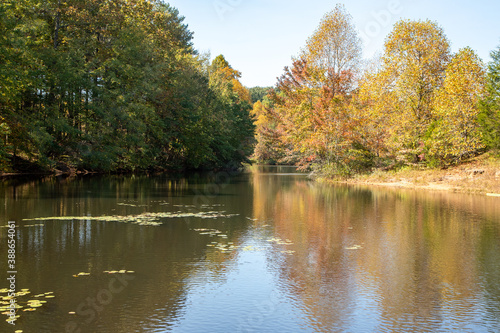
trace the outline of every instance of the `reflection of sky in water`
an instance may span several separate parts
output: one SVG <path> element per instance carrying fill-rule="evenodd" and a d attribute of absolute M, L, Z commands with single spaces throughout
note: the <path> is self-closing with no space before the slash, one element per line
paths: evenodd
<path fill-rule="evenodd" d="M 257 332 L 272 331 L 295 331 L 301 328 L 304 323 L 305 315 L 301 312 L 300 301 L 287 288 L 279 278 L 278 267 L 270 267 L 267 250 L 258 250 L 254 251 L 242 251 L 237 254 L 235 261 L 230 264 L 221 280 L 215 279 L 205 267 L 200 267 L 187 283 L 187 298 L 183 313 L 174 326 L 176 332 L 195 332 L 202 327 L 207 332 L 244 332 L 253 331 Z"/>

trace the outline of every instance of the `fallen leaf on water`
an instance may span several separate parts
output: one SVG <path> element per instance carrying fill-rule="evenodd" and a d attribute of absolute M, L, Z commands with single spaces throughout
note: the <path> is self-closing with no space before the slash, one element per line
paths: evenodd
<path fill-rule="evenodd" d="M 117 270 L 107 271 L 103 271 L 103 273 L 112 274 L 124 274 L 128 273 L 131 274 L 136 272 L 134 271 L 128 271 L 124 269 L 118 271 Z"/>
<path fill-rule="evenodd" d="M 276 244 L 283 245 L 293 245 L 293 243 L 288 239 L 285 240 L 287 241 L 283 241 L 281 238 L 277 237 L 272 238 L 267 240 L 269 242 L 275 242 Z"/>

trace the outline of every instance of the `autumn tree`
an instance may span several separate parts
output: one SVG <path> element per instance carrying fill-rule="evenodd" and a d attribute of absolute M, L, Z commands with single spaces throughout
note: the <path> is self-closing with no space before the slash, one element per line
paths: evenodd
<path fill-rule="evenodd" d="M 351 18 L 342 5 L 337 5 L 333 11 L 325 15 L 314 33 L 308 40 L 299 59 L 294 59 L 292 68 L 286 68 L 276 87 L 277 92 L 272 95 L 273 100 L 283 133 L 284 144 L 288 146 L 288 155 L 304 166 L 312 166 L 317 172 L 335 175 L 346 175 L 367 167 L 365 149 L 357 133 L 356 127 L 361 125 L 362 121 L 357 115 L 353 94 L 361 60 L 361 43 Z"/>
<path fill-rule="evenodd" d="M 352 18 L 343 5 L 337 4 L 334 10 L 324 15 L 318 27 L 314 33 L 307 41 L 306 46 L 303 51 L 303 57 L 314 71 L 312 73 L 322 88 L 329 88 L 331 95 L 341 94 L 345 94 L 346 80 L 358 71 L 362 55 L 362 51 L 361 40 L 353 23 Z"/>
<path fill-rule="evenodd" d="M 464 48 L 454 55 L 446 68 L 443 86 L 438 89 L 435 100 L 434 121 L 430 126 L 428 142 L 430 155 L 437 159 L 441 163 L 453 163 L 477 154 L 484 148 L 481 137 L 480 127 L 478 122 L 479 108 L 479 101 L 483 98 L 485 90 L 485 72 L 483 63 L 471 48 Z"/>
<path fill-rule="evenodd" d="M 230 83 L 230 90 L 234 93 L 236 93 L 241 100 L 246 102 L 251 103 L 250 93 L 247 88 L 244 87 L 239 80 L 242 74 L 238 71 L 233 69 L 231 65 L 227 62 L 223 55 L 218 55 L 213 61 L 211 65 L 210 72 L 213 84 L 223 84 Z"/>
<path fill-rule="evenodd" d="M 387 137 L 386 144 L 388 152 L 394 156 L 401 155 L 408 161 L 424 158 L 425 149 L 424 142 L 425 135 L 433 119 L 433 109 L 437 91 L 442 86 L 450 56 L 450 50 L 449 43 L 442 29 L 436 23 L 429 21 L 417 21 L 403 20 L 396 23 L 392 31 L 385 41 L 385 48 L 381 60 L 381 68 L 375 73 L 370 74 L 370 78 L 366 80 L 360 90 L 364 99 L 369 105 L 371 114 L 377 114 L 383 118 L 380 122 L 384 123 L 387 129 Z"/>
<path fill-rule="evenodd" d="M 297 163 L 325 176 L 347 176 L 377 167 L 388 169 L 415 162 L 423 162 L 429 165 L 448 165 L 483 152 L 486 146 L 500 148 L 500 108 L 498 102 L 500 94 L 500 51 L 492 52 L 493 62 L 489 65 L 488 83 L 485 91 L 485 71 L 482 62 L 470 48 L 464 48 L 451 57 L 449 42 L 441 27 L 436 22 L 403 20 L 396 23 L 386 40 L 382 57 L 360 70 L 361 47 L 351 18 L 340 4 L 325 16 L 299 56 L 287 67 L 269 96 L 270 104 L 255 102 L 253 112 L 256 118 L 258 143 L 255 155 L 260 160 L 269 159 L 273 151 L 283 153 L 281 161 Z"/>
<path fill-rule="evenodd" d="M 267 95 L 262 101 L 258 101 L 254 103 L 252 111 L 256 128 L 256 140 L 257 142 L 254 151 L 253 157 L 258 161 L 271 164 L 282 163 L 290 164 L 295 161 L 290 161 L 287 157 L 286 150 L 290 151 L 289 147 L 285 144 L 286 140 L 284 139 L 285 131 L 279 115 L 270 98 Z"/>

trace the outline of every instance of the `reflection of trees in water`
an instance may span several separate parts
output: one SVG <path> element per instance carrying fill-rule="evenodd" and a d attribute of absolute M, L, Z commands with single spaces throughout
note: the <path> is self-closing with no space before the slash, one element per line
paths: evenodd
<path fill-rule="evenodd" d="M 399 330 L 416 329 L 432 330 L 440 328 L 444 321 L 464 327 L 469 323 L 482 319 L 478 314 L 478 303 L 483 296 L 482 283 L 483 275 L 491 276 L 487 261 L 483 260 L 483 267 L 477 267 L 482 257 L 479 247 L 491 254 L 498 246 L 500 224 L 492 222 L 491 217 L 500 216 L 500 207 L 489 198 L 451 193 L 396 190 L 341 186 L 324 186 L 297 179 L 293 186 L 283 186 L 280 178 L 264 177 L 255 174 L 253 178 L 254 196 L 254 215 L 259 220 L 274 220 L 276 234 L 295 243 L 296 254 L 284 260 L 276 258 L 282 265 L 283 276 L 303 302 L 311 319 L 323 330 L 346 327 L 356 327 L 352 320 L 359 319 L 379 325 L 379 329 Z M 496 304 L 498 310 L 499 283 L 491 279 L 488 288 L 497 299 Z M 486 240 L 484 234 L 487 229 L 490 235 L 493 229 L 496 235 Z M 361 250 L 347 250 L 353 245 L 362 245 Z M 498 253 L 492 262 L 498 264 Z"/>
<path fill-rule="evenodd" d="M 108 286 L 110 277 L 102 271 L 125 269 L 136 271 L 136 278 L 105 307 L 98 318 L 87 325 L 80 325 L 82 332 L 111 331 L 140 331 L 173 322 L 181 315 L 190 283 L 198 278 L 222 280 L 234 255 L 207 251 L 206 244 L 214 239 L 199 236 L 193 228 L 220 227 L 220 221 L 196 219 L 169 220 L 162 227 L 140 227 L 121 223 L 86 221 L 44 221 L 44 227 L 20 227 L 18 234 L 18 285 L 35 290 L 52 290 L 56 285 L 58 310 L 50 323 L 43 322 L 50 331 L 63 331 L 68 318 L 56 316 L 77 310 L 78 305 Z M 197 195 L 203 192 L 206 186 L 222 180 L 216 175 L 193 175 L 187 178 L 157 176 L 153 177 L 141 176 L 97 176 L 60 179 L 55 177 L 39 178 L 0 184 L 0 189 L 4 202 L 2 215 L 24 226 L 23 218 L 54 216 L 68 216 L 133 215 L 145 212 L 201 210 L 200 205 L 192 208 Z M 217 197 L 225 193 L 211 193 L 207 200 L 221 205 L 204 210 L 230 210 L 241 205 L 240 201 L 251 204 L 248 199 L 235 196 Z M 226 222 L 226 233 L 231 237 L 244 233 L 245 224 Z M 76 278 L 72 276 L 83 271 L 90 272 L 91 276 Z M 33 325 L 32 330 L 37 332 L 40 321 L 33 320 L 29 325 Z M 86 317 L 79 317 L 76 321 L 85 323 Z M 4 238 L 4 233 L 0 228 L 0 237 Z"/>
<path fill-rule="evenodd" d="M 169 228 L 151 228 L 122 224 L 76 221 L 72 222 L 47 222 L 43 228 L 32 227 L 23 229 L 18 232 L 18 286 L 28 287 L 35 292 L 41 290 L 56 291 L 57 309 L 49 309 L 55 318 L 49 322 L 43 321 L 43 327 L 54 332 L 64 331 L 65 322 L 71 320 L 76 322 L 83 332 L 115 331 L 127 327 L 123 331 L 142 331 L 145 320 L 155 317 L 161 318 L 161 322 L 172 321 L 179 315 L 185 296 L 185 283 L 195 268 L 190 262 L 194 253 L 201 256 L 205 245 L 197 242 L 188 228 L 182 224 L 176 223 L 175 231 Z M 70 311 L 77 311 L 81 303 L 87 304 L 89 298 L 96 298 L 100 291 L 107 287 L 112 276 L 104 273 L 105 270 L 118 270 L 120 269 L 134 270 L 136 278 L 130 282 L 121 292 L 113 295 L 113 299 L 102 308 L 97 319 L 85 323 L 90 317 L 86 315 L 65 318 L 60 316 Z M 41 323 L 37 320 L 25 320 L 25 325 L 33 325 L 32 330 L 37 331 Z M 91 272 L 90 276 L 76 278 L 72 276 L 82 271 Z M 87 306 L 81 309 L 88 312 L 92 307 Z"/>
<path fill-rule="evenodd" d="M 252 173 L 248 184 L 244 175 L 218 184 L 216 193 L 209 192 L 200 203 L 217 203 L 218 209 L 242 215 L 224 223 L 224 231 L 237 246 L 253 232 L 246 217 L 256 218 L 255 226 L 271 225 L 275 227 L 257 228 L 264 238 L 270 235 L 290 240 L 295 244 L 282 249 L 297 251 L 292 255 L 267 250 L 269 267 L 280 274 L 280 287 L 297 300 L 312 327 L 319 331 L 361 329 L 394 331 L 439 329 L 446 317 L 447 323 L 460 325 L 482 319 L 481 311 L 485 311 L 491 328 L 498 323 L 499 296 L 500 228 L 498 222 L 500 207 L 496 198 L 433 192 L 340 186 L 323 186 L 309 181 L 303 176 L 277 176 Z M 139 323 L 166 325 L 182 314 L 190 287 L 216 280 L 222 283 L 237 260 L 238 251 L 223 254 L 205 247 L 213 238 L 200 236 L 191 230 L 197 228 L 222 229 L 219 221 L 181 220 L 157 228 L 139 227 L 133 225 L 79 221 L 69 222 L 45 222 L 45 228 L 24 228 L 19 233 L 19 271 L 30 273 L 18 275 L 20 287 L 48 291 L 53 284 L 63 291 L 57 298 L 60 311 L 74 311 L 76 306 L 88 297 L 93 297 L 109 280 L 108 276 L 93 273 L 113 269 L 130 269 L 137 272 L 137 278 L 122 293 L 117 294 L 96 324 L 105 331 L 122 327 L 127 331 L 150 329 Z M 0 192 L 3 196 L 2 215 L 17 222 L 26 217 L 139 214 L 145 211 L 162 211 L 186 209 L 209 185 L 222 181 L 215 175 L 184 178 L 134 176 L 78 177 L 67 179 L 48 178 L 0 184 Z M 91 271 L 91 277 L 71 278 L 80 271 Z M 54 318 L 54 323 L 64 322 L 68 318 Z M 348 250 L 358 244 L 362 249 Z M 484 310 L 477 308 L 486 301 Z M 174 204 L 185 205 L 178 209 Z"/>
<path fill-rule="evenodd" d="M 172 197 L 180 197 L 192 194 L 191 181 L 185 178 L 134 176 L 129 177 L 117 176 L 93 176 L 71 177 L 52 177 L 26 179 L 22 178 L 14 179 L 0 184 L 0 193 L 4 202 L 5 214 L 9 219 L 16 220 L 27 218 L 45 216 L 85 216 L 89 214 L 108 212 L 115 212 L 117 201 L 135 203 L 139 202 L 148 203 L 155 200 L 166 200 Z M 200 182 L 195 178 L 193 182 Z"/>

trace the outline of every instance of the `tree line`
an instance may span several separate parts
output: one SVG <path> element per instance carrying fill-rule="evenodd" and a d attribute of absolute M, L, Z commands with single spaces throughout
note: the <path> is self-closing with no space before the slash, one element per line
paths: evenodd
<path fill-rule="evenodd" d="M 459 163 L 468 158 L 490 151 L 498 152 L 500 145 L 500 49 L 492 52 L 493 61 L 487 67 L 471 48 L 465 47 L 452 55 L 450 43 L 441 27 L 436 23 L 428 20 L 422 21 L 401 20 L 395 24 L 392 31 L 386 39 L 382 56 L 369 62 L 362 59 L 362 44 L 351 17 L 343 5 L 337 5 L 335 9 L 324 16 L 317 29 L 307 41 L 305 46 L 263 100 L 255 102 L 252 113 L 256 118 L 256 145 L 254 157 L 261 162 L 295 163 L 309 168 L 323 176 L 344 177 L 369 171 L 375 168 L 390 169 L 403 165 L 414 164 L 436 167 L 445 167 Z"/>
<path fill-rule="evenodd" d="M 236 167 L 247 159 L 253 148 L 254 126 L 250 117 L 251 97 L 249 92 L 240 82 L 241 73 L 232 68 L 222 55 L 211 62 L 208 55 L 200 54 L 193 48 L 193 34 L 188 28 L 178 10 L 159 0 L 3 0 L 0 5 L 0 171 L 20 170 L 24 167 L 37 170 L 74 169 L 93 171 L 171 170 L 206 168 L 225 168 Z"/>

